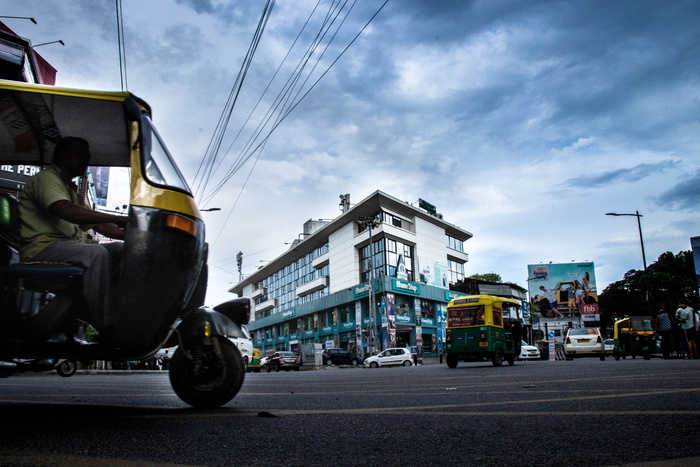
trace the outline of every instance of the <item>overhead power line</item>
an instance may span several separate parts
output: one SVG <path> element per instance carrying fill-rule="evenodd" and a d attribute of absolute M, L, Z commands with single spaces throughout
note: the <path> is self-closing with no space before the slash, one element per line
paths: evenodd
<path fill-rule="evenodd" d="M 236 158 L 232 161 L 218 182 L 211 186 L 213 176 L 221 167 L 226 157 L 259 106 L 299 41 L 303 31 L 309 27 L 323 0 L 319 0 L 248 117 L 223 156 L 219 155 L 225 131 L 231 116 L 235 100 L 230 97 L 205 156 L 197 173 L 195 192 L 201 204 L 211 201 L 216 195 L 245 164 L 254 155 L 256 163 L 264 147 L 272 134 L 286 117 L 302 102 L 359 37 L 389 1 L 385 0 L 372 16 L 320 75 L 312 81 L 312 76 L 336 39 L 357 1 L 341 0 L 332 0 L 325 12 L 318 31 L 307 46 L 301 58 L 251 135 Z M 241 92 L 242 79 L 248 71 L 253 54 L 259 43 L 260 37 L 269 16 L 267 5 L 257 31 L 231 95 L 237 95 Z M 252 172 L 252 167 L 241 190 L 242 191 Z"/>

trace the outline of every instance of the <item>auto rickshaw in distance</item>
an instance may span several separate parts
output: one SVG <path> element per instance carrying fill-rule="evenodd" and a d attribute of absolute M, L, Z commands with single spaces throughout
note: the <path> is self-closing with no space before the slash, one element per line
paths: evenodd
<path fill-rule="evenodd" d="M 247 372 L 254 372 L 261 373 L 261 354 L 259 348 L 252 348 L 252 357 L 250 361 L 247 366 Z"/>
<path fill-rule="evenodd" d="M 91 166 L 130 168 L 129 202 L 120 272 L 113 285 L 116 320 L 110 338 L 91 345 L 80 345 L 74 340 L 56 341 L 40 339 L 28 331 L 29 323 L 35 323 L 47 304 L 61 297 L 62 307 L 56 318 L 80 316 L 84 310 L 80 291 L 84 269 L 70 264 L 20 263 L 17 251 L 20 240 L 17 198 L 4 193 L 0 200 L 0 363 L 4 376 L 10 375 L 22 359 L 62 358 L 80 360 L 142 360 L 151 357 L 161 348 L 179 346 L 171 360 L 169 374 L 173 390 L 184 402 L 195 407 L 217 407 L 230 401 L 238 392 L 243 382 L 246 369 L 239 351 L 229 338 L 246 337 L 240 327 L 248 322 L 252 305 L 248 298 L 235 299 L 210 309 L 203 307 L 207 283 L 207 248 L 204 223 L 189 187 L 154 126 L 149 104 L 128 92 L 107 92 L 79 90 L 0 80 L 0 163 L 44 167 L 51 163 L 54 144 L 63 136 L 81 137 L 90 143 Z M 52 315 L 45 323 L 42 335 L 48 335 L 56 323 Z"/>
<path fill-rule="evenodd" d="M 638 355 L 642 356 L 645 360 L 649 360 L 651 356 L 656 350 L 656 332 L 652 316 L 633 316 L 615 322 L 614 327 L 614 342 L 613 357 L 618 361 L 622 356 L 623 360 L 628 354 L 634 358 Z"/>
<path fill-rule="evenodd" d="M 447 306 L 447 320 L 445 354 L 448 368 L 456 368 L 459 361 L 491 361 L 494 366 L 500 366 L 505 359 L 512 366 L 520 354 L 522 338 L 518 311 L 521 305 L 517 300 L 487 295 L 474 295 L 458 297 L 449 302 Z"/>

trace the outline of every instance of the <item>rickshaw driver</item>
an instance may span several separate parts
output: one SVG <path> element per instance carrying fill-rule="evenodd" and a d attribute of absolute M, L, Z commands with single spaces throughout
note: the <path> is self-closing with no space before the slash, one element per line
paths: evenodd
<path fill-rule="evenodd" d="M 87 320 L 101 333 L 100 340 L 104 340 L 113 322 L 111 283 L 121 254 L 123 243 L 117 242 L 106 244 L 84 243 L 79 240 L 79 229 L 86 231 L 91 228 L 101 234 L 114 239 L 124 240 L 126 217 L 96 211 L 84 206 L 72 180 L 85 174 L 91 157 L 88 142 L 82 138 L 64 137 L 55 145 L 52 165 L 32 177 L 27 183 L 19 197 L 20 232 L 23 242 L 20 251 L 21 261 L 63 262 L 87 268 L 83 279 L 83 293 L 88 311 Z M 49 313 L 50 304 L 45 311 Z"/>

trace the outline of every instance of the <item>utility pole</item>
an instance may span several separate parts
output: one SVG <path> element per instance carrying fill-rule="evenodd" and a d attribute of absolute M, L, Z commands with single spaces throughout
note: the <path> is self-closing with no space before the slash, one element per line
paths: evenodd
<path fill-rule="evenodd" d="M 236 256 L 237 262 L 237 266 L 239 274 L 239 283 L 242 282 L 242 269 L 243 255 L 241 251 L 239 251 Z"/>
<path fill-rule="evenodd" d="M 371 356 L 375 353 L 375 331 L 376 305 L 374 281 L 374 263 L 373 265 L 374 250 L 372 236 L 372 228 L 377 227 L 378 223 L 376 216 L 372 217 L 368 216 L 358 218 L 358 220 L 369 232 L 369 256 L 368 260 L 369 272 L 369 308 L 368 306 L 369 320 L 368 349 Z"/>

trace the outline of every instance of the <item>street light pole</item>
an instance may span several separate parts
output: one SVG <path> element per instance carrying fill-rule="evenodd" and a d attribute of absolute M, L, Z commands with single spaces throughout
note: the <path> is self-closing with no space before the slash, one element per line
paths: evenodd
<path fill-rule="evenodd" d="M 606 213 L 606 215 L 615 216 L 635 216 L 637 219 L 642 255 L 644 270 L 644 283 L 643 281 L 644 289 L 645 299 L 648 303 L 649 299 L 649 295 L 647 274 L 647 265 L 644 244 L 641 225 L 641 217 L 643 217 L 638 210 L 634 214 L 628 213 Z"/>
<path fill-rule="evenodd" d="M 606 215 L 613 216 L 634 216 L 637 218 L 638 228 L 642 253 L 643 262 L 644 270 L 646 273 L 647 265 L 645 251 L 643 238 L 640 218 L 644 216 L 639 213 L 640 212 L 636 210 L 634 214 L 620 213 L 606 213 Z"/>

